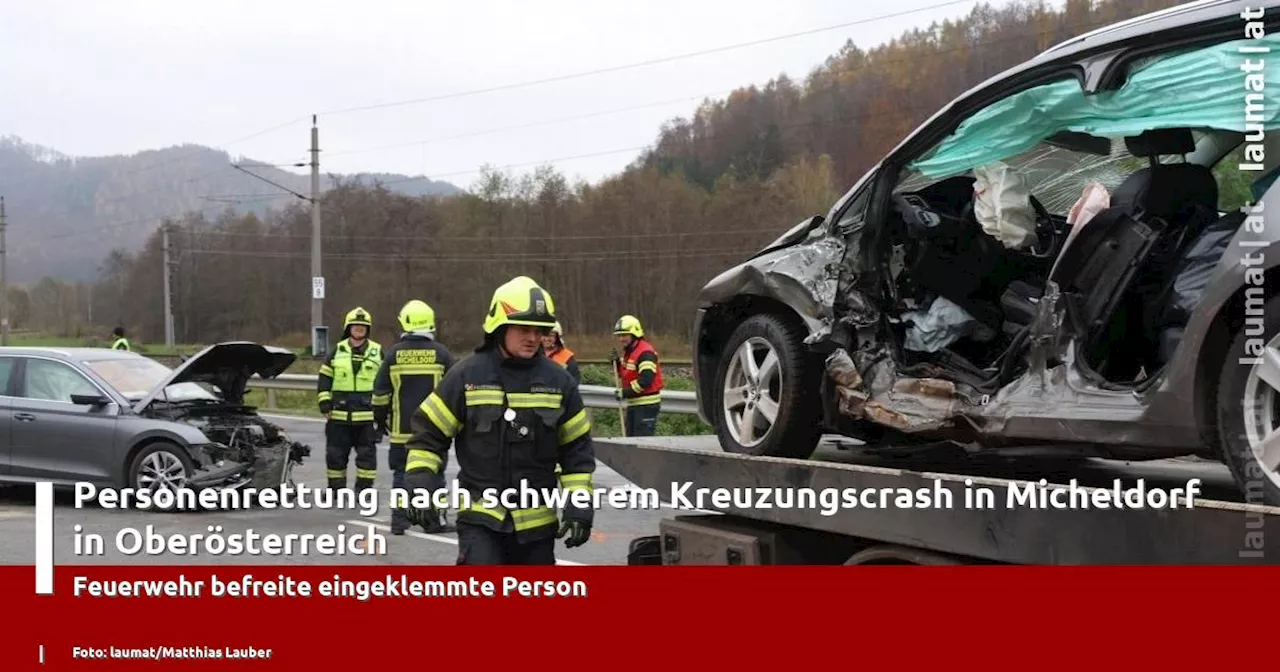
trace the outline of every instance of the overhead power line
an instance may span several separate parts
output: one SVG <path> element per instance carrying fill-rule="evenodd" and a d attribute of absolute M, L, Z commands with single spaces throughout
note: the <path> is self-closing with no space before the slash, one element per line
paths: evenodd
<path fill-rule="evenodd" d="M 537 122 L 485 129 L 454 135 L 374 147 L 328 152 L 330 156 L 369 152 L 406 146 L 423 145 L 441 141 L 568 122 L 701 98 L 732 92 L 743 87 L 692 96 L 586 113 Z M 855 66 L 828 70 L 823 72 L 823 76 L 834 80 L 822 89 L 836 89 L 842 86 L 838 80 L 841 75 L 919 59 L 915 56 L 890 59 L 878 59 Z M 943 56 L 947 54 L 1014 41 L 1026 40 L 1027 35 L 1020 34 L 983 41 L 979 44 L 940 50 L 930 53 L 930 57 Z M 383 184 L 394 184 L 479 173 L 479 168 L 424 176 L 417 176 Z M 1085 31 L 1107 25 L 1108 21 L 1094 21 L 1071 27 Z M 306 118 L 300 118 L 283 125 L 278 125 L 242 139 L 248 139 L 301 121 Z M 554 162 L 558 159 L 546 159 L 539 161 L 500 167 L 506 169 Z M 266 164 L 275 167 L 297 167 L 300 162 Z M 608 150 L 599 156 L 634 150 L 630 147 L 617 150 Z M 134 195 L 163 191 L 172 187 L 165 187 L 134 193 Z M 235 198 L 227 195 L 209 195 L 208 200 Z M 182 182 L 183 184 L 204 181 L 205 175 Z M 113 198 L 106 202 L 128 199 L 131 194 Z M 174 213 L 168 217 L 180 217 L 184 213 Z M 114 228 L 117 224 L 106 224 L 105 228 Z M 207 175 L 225 170 L 221 168 Z M 569 157 L 561 160 L 570 160 L 578 157 Z M 146 222 L 161 218 L 148 218 Z M 139 223 L 135 221 L 124 224 Z"/>
<path fill-rule="evenodd" d="M 223 203 L 195 210 L 186 210 L 165 215 L 141 218 L 122 222 L 107 223 L 89 230 L 62 233 L 36 239 L 27 242 L 37 244 L 84 236 L 146 223 L 155 223 L 167 218 L 180 218 L 190 214 L 202 214 L 224 207 Z M 565 161 L 646 149 L 650 145 L 638 146 L 552 159 L 546 159 L 498 167 L 500 170 Z M 844 74 L 918 59 L 918 56 L 876 60 L 856 66 L 827 71 L 824 76 L 836 78 Z M 1026 33 L 1007 37 L 993 39 L 962 47 L 940 50 L 930 53 L 928 57 L 936 57 L 970 49 L 988 47 L 996 44 L 1027 39 Z M 865 118 L 869 115 L 853 115 L 847 118 L 779 125 L 779 130 L 809 126 L 820 127 L 839 127 Z M 401 179 L 382 183 L 388 185 L 454 176 L 479 173 L 483 169 L 473 169 Z M 1086 31 L 1111 23 L 1107 21 L 1093 21 L 1066 27 Z M 249 139 L 305 120 L 305 117 L 269 128 L 239 140 Z M 235 196 L 209 195 L 208 200 L 216 200 Z M 564 118 L 528 126 L 567 121 L 574 118 Z M 920 105 L 897 110 L 904 112 L 916 111 Z M 507 129 L 492 129 L 471 133 L 478 134 Z M 596 116 L 603 113 L 595 111 L 582 116 Z M 840 84 L 833 82 L 829 88 L 839 88 Z M 937 106 L 928 106 L 932 112 Z"/>
<path fill-rule="evenodd" d="M 971 4 L 975 0 L 952 0 L 945 2 L 903 11 L 883 14 L 823 27 L 718 47 L 616 66 L 528 81 L 433 96 L 332 110 L 320 113 L 321 116 L 333 116 L 393 107 L 406 106 L 546 84 L 633 69 L 719 53 L 841 29 L 864 24 L 962 4 Z"/>
<path fill-rule="evenodd" d="M 733 91 L 729 89 L 707 94 L 683 97 L 628 106 L 521 124 L 497 127 L 425 139 L 357 149 L 327 152 L 328 156 L 341 156 L 414 146 L 418 146 L 515 130 L 520 130 L 616 114 L 679 103 L 683 103 Z"/>
<path fill-rule="evenodd" d="M 146 223 L 154 223 L 167 218 L 181 218 L 189 213 L 185 211 L 168 215 L 148 217 L 121 222 L 107 223 L 92 229 L 53 235 L 39 238 L 29 242 L 38 243 L 100 233 Z M 631 147 L 621 148 L 491 167 L 496 170 L 545 165 L 585 158 L 589 158 L 627 152 L 632 152 L 650 148 L 650 144 Z M 809 127 L 836 128 L 859 122 L 877 115 L 866 113 L 847 115 L 833 119 L 809 121 L 777 125 L 778 131 Z M 378 183 L 384 186 L 481 172 L 485 169 L 481 168 L 385 181 Z M 901 105 L 896 111 L 904 113 L 936 109 L 933 105 Z M 191 214 L 202 214 L 218 207 L 208 206 L 191 212 Z"/>

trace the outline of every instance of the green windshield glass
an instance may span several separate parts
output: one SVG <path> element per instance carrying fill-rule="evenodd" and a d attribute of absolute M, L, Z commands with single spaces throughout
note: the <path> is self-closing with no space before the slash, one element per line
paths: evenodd
<path fill-rule="evenodd" d="M 1239 40 L 1155 59 L 1132 72 L 1123 88 L 1086 97 L 1075 80 L 1061 81 L 1032 88 L 995 102 L 964 121 L 933 153 L 909 166 L 929 179 L 958 174 L 977 166 L 1025 152 L 1059 131 L 1072 131 L 1112 138 L 1137 135 L 1146 130 L 1186 127 L 1212 128 L 1242 132 L 1276 129 L 1280 118 L 1280 67 L 1259 67 L 1268 56 L 1260 50 L 1280 48 L 1280 35 L 1269 35 L 1264 38 Z M 1245 68 L 1248 61 L 1255 69 L 1252 73 Z"/>

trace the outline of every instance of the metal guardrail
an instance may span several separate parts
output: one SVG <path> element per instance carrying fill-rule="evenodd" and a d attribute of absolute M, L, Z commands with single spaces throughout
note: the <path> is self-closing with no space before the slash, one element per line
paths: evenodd
<path fill-rule="evenodd" d="M 275 392 L 279 390 L 315 391 L 318 377 L 313 374 L 283 374 L 271 379 L 264 379 L 254 376 L 249 379 L 247 387 L 266 390 L 267 396 L 266 408 L 276 408 Z M 697 413 L 695 392 L 664 390 L 661 394 L 662 400 L 661 409 L 663 413 L 693 414 Z M 585 404 L 588 408 L 617 409 L 619 404 L 615 397 L 615 388 L 595 385 L 581 385 L 579 389 Z"/>

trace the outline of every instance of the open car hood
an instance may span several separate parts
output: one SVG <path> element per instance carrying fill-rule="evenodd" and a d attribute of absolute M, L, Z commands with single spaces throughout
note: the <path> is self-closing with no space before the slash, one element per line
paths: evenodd
<path fill-rule="evenodd" d="M 217 387 L 228 403 L 241 403 L 248 379 L 255 374 L 264 379 L 276 377 L 289 368 L 297 360 L 297 355 L 287 349 L 245 341 L 219 343 L 207 347 L 184 361 L 144 397 L 134 404 L 134 411 L 140 412 L 149 406 L 155 399 L 163 396 L 163 391 L 171 385 L 187 382 L 207 383 Z"/>

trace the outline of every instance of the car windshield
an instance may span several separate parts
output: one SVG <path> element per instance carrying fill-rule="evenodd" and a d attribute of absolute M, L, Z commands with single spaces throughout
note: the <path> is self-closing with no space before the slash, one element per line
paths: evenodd
<path fill-rule="evenodd" d="M 87 366 L 129 400 L 140 400 L 172 373 L 171 369 L 152 359 L 144 357 L 131 357 L 129 358 L 95 360 L 86 362 Z M 162 396 L 164 400 L 175 402 L 195 400 L 218 400 L 217 396 L 197 383 L 185 382 L 168 386 Z"/>
<path fill-rule="evenodd" d="M 1131 155 L 1120 138 L 1108 138 L 1110 152 L 1105 155 L 1094 154 L 1054 145 L 1049 142 L 1041 142 L 1030 150 L 1006 157 L 1001 157 L 1002 162 L 1019 174 L 1034 195 L 1050 213 L 1065 215 L 1091 182 L 1102 184 L 1111 193 L 1132 173 L 1148 165 L 1146 158 Z M 900 184 L 896 191 L 912 191 L 923 188 L 937 181 L 935 177 L 912 171 L 909 177 Z M 1160 163 L 1184 163 L 1186 157 L 1179 155 L 1164 155 L 1159 157 Z M 1192 134 L 1198 144 L 1208 133 L 1193 129 Z M 972 170 L 963 173 L 972 176 Z"/>
<path fill-rule="evenodd" d="M 1255 135 L 1280 128 L 1280 120 L 1272 112 L 1280 102 L 1277 88 L 1254 93 L 1239 77 L 1222 77 L 1223 63 L 1239 64 L 1243 48 L 1257 48 L 1259 42 L 1272 49 L 1280 47 L 1280 36 L 1270 35 L 1261 40 L 1232 41 L 1146 60 L 1133 66 L 1123 86 L 1116 90 L 1087 96 L 1073 77 L 1036 86 L 998 100 L 964 120 L 952 134 L 908 167 L 901 189 L 908 190 L 1000 162 L 1012 167 L 1049 211 L 1064 215 L 1089 182 L 1097 182 L 1112 190 L 1123 178 L 1145 165 L 1147 159 L 1131 156 L 1122 139 L 1149 130 L 1187 128 L 1193 130 L 1197 147 L 1230 149 L 1240 144 L 1246 131 Z M 1084 142 L 1069 150 L 1071 143 L 1058 138 L 1067 133 L 1102 144 L 1088 151 Z M 1191 157 L 1161 155 L 1160 162 L 1180 162 Z"/>

